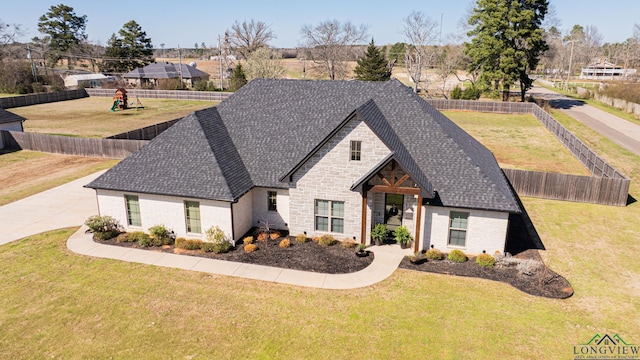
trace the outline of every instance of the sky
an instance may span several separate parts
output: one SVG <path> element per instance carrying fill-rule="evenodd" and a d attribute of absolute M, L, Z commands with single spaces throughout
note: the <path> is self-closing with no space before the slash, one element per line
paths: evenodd
<path fill-rule="evenodd" d="M 293 48 L 301 45 L 300 29 L 305 25 L 315 25 L 327 20 L 349 21 L 356 25 L 368 25 L 368 39 L 373 37 L 377 45 L 391 44 L 405 40 L 401 32 L 404 19 L 414 10 L 422 12 L 437 23 L 441 23 L 442 41 L 446 42 L 450 34 L 463 34 L 459 24 L 475 0 L 399 0 L 391 1 L 370 0 L 366 1 L 346 0 L 299 1 L 283 0 L 260 1 L 256 0 L 229 1 L 211 0 L 154 1 L 140 0 L 117 2 L 86 0 L 0 0 L 0 22 L 6 24 L 19 24 L 25 32 L 19 41 L 25 42 L 39 34 L 37 28 L 38 19 L 53 6 L 61 3 L 72 7 L 78 16 L 87 15 L 86 33 L 90 42 L 105 45 L 111 34 L 118 32 L 127 21 L 135 20 L 151 39 L 155 48 L 160 48 L 160 44 L 165 44 L 165 48 L 191 48 L 204 42 L 207 47 L 216 46 L 219 37 L 236 21 L 240 22 L 253 19 L 266 22 L 277 38 L 269 42 L 271 46 L 282 48 Z M 640 23 L 640 0 L 550 0 L 563 31 L 567 31 L 576 24 L 584 26 L 594 25 L 603 36 L 603 42 L 621 42 L 632 36 L 634 23 Z"/>

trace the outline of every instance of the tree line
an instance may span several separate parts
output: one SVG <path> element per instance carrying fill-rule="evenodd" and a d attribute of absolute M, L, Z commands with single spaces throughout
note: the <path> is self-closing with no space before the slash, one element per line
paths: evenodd
<path fill-rule="evenodd" d="M 331 20 L 302 26 L 300 33 L 302 46 L 297 55 L 303 63 L 303 79 L 309 67 L 329 80 L 344 79 L 348 76 L 348 60 L 357 59 L 355 79 L 372 81 L 389 79 L 393 66 L 403 66 L 416 92 L 429 87 L 426 70 L 434 71 L 443 87 L 437 90 L 446 96 L 446 79 L 464 74 L 466 91 L 456 90 L 454 95 L 475 98 L 482 92 L 506 99 L 516 86 L 523 101 L 533 82 L 534 74 L 545 74 L 564 79 L 599 56 L 605 56 L 612 62 L 628 67 L 640 67 L 640 24 L 636 24 L 632 36 L 623 43 L 602 44 L 602 38 L 596 27 L 577 25 L 563 33 L 548 0 L 477 0 L 464 17 L 466 39 L 450 38 L 443 45 L 438 22 L 421 12 L 413 11 L 403 19 L 401 34 L 404 40 L 386 47 L 376 47 L 374 39 L 367 36 L 367 25 Z M 72 7 L 61 4 L 53 6 L 39 18 L 38 27 L 41 36 L 33 38 L 26 48 L 14 41 L 20 33 L 19 25 L 0 24 L 0 90 L 12 92 L 37 91 L 46 81 L 53 82 L 52 69 L 62 64 L 71 69 L 79 63 L 90 65 L 93 72 L 124 73 L 153 62 L 158 49 L 154 49 L 151 39 L 135 20 L 129 21 L 102 46 L 87 42 L 87 15 L 77 15 Z M 277 37 L 266 23 L 253 19 L 233 23 L 216 49 L 215 55 L 225 62 L 225 75 L 230 78 L 228 84 L 233 90 L 252 78 L 284 76 L 285 70 L 281 65 L 282 53 L 269 45 Z M 203 42 L 188 51 L 204 57 L 206 46 Z M 32 63 L 43 66 L 29 66 L 22 60 L 26 50 Z M 244 67 L 235 61 L 226 62 L 231 57 L 243 60 Z M 49 69 L 39 80 L 37 69 Z M 362 44 L 369 42 L 366 51 L 362 52 Z M 161 43 L 162 58 L 166 48 Z"/>

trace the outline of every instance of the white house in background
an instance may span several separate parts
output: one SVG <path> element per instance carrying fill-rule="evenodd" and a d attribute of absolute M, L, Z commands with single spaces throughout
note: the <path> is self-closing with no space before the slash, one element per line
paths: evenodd
<path fill-rule="evenodd" d="M 67 75 L 64 79 L 64 83 L 66 88 L 71 88 L 86 87 L 91 88 L 100 87 L 105 82 L 111 82 L 115 81 L 115 78 L 111 76 L 107 76 L 103 74 L 95 74 L 79 74 Z"/>
<path fill-rule="evenodd" d="M 400 82 L 316 81 L 258 79 L 251 82 L 217 106 L 192 113 L 88 185 L 96 190 L 100 214 L 114 216 L 129 230 L 145 230 L 156 224 L 163 224 L 174 230 L 177 236 L 202 238 L 205 229 L 218 224 L 232 239 L 239 240 L 251 228 L 267 222 L 274 228 L 286 229 L 293 235 L 304 233 L 311 237 L 328 234 L 369 244 L 371 228 L 378 223 L 386 223 L 392 230 L 403 224 L 412 232 L 416 251 L 433 246 L 445 252 L 458 248 L 470 254 L 504 251 L 510 214 L 522 213 L 516 197 L 491 152 Z"/>
<path fill-rule="evenodd" d="M 0 130 L 13 131 L 18 131 L 23 132 L 23 123 L 26 119 L 18 115 L 12 113 L 0 107 Z M 0 134 L 0 149 L 4 149 L 4 143 L 3 138 Z"/>
<path fill-rule="evenodd" d="M 580 79 L 608 79 L 612 80 L 618 78 L 624 78 L 635 75 L 637 71 L 636 69 L 625 69 L 621 66 L 608 62 L 606 58 L 600 58 L 600 59 L 591 64 L 586 67 L 581 69 Z"/>

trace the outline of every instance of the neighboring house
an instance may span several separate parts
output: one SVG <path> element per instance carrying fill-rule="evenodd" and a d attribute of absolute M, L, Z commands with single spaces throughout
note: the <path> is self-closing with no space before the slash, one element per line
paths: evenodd
<path fill-rule="evenodd" d="M 0 130 L 14 131 L 18 131 L 23 132 L 23 123 L 26 119 L 18 115 L 12 113 L 4 109 L 0 108 Z M 0 149 L 4 149 L 4 144 L 2 136 L 0 134 Z"/>
<path fill-rule="evenodd" d="M 150 64 L 142 68 L 135 69 L 127 73 L 123 76 L 129 84 L 140 86 L 157 86 L 159 81 L 163 79 L 182 79 L 183 83 L 188 87 L 192 87 L 196 82 L 202 80 L 209 81 L 209 74 L 199 70 L 192 66 L 184 64 L 175 64 L 168 62 L 159 62 Z"/>
<path fill-rule="evenodd" d="M 66 88 L 71 88 L 86 87 L 90 88 L 101 87 L 103 82 L 114 82 L 115 78 L 111 76 L 107 76 L 103 74 L 75 74 L 73 75 L 69 75 L 64 78 L 64 83 Z"/>
<path fill-rule="evenodd" d="M 407 227 L 415 238 L 415 249 L 428 249 L 431 245 L 445 252 L 458 247 L 468 253 L 504 251 L 509 213 L 522 213 L 517 199 L 491 152 L 404 85 L 395 80 L 386 82 L 274 80 L 256 79 L 216 106 L 190 114 L 87 186 L 96 189 L 100 214 L 114 216 L 129 230 L 144 230 L 161 223 L 175 231 L 177 236 L 201 238 L 208 227 L 218 224 L 233 240 L 239 240 L 250 229 L 267 223 L 273 228 L 288 229 L 292 235 L 305 233 L 310 237 L 328 234 L 369 244 L 371 228 L 378 223 L 386 223 L 393 229 L 401 224 Z"/>
<path fill-rule="evenodd" d="M 580 79 L 613 79 L 635 75 L 637 70 L 635 69 L 625 69 L 621 66 L 608 62 L 606 58 L 600 58 L 599 60 L 594 62 L 586 67 L 581 69 Z"/>

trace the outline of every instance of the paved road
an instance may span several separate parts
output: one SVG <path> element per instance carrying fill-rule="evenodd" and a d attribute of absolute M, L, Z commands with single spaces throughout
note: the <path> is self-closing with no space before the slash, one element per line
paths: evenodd
<path fill-rule="evenodd" d="M 640 126 L 591 106 L 539 86 L 536 86 L 528 93 L 533 96 L 550 100 L 553 106 L 575 119 L 583 123 L 602 135 L 628 150 L 640 156 Z"/>

